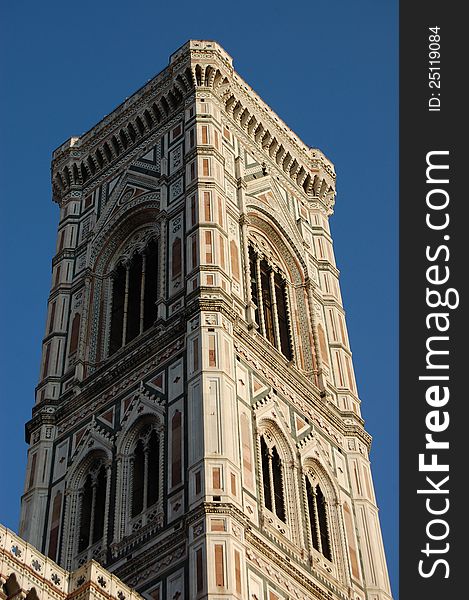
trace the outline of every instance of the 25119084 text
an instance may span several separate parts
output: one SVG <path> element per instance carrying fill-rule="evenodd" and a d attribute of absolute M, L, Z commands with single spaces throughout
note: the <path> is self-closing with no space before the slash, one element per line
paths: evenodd
<path fill-rule="evenodd" d="M 428 28 L 428 86 L 431 91 L 431 94 L 428 101 L 428 112 L 439 112 L 441 109 L 441 96 L 440 92 L 441 88 L 441 64 L 440 41 L 441 37 L 439 32 L 441 28 L 437 26 Z"/>

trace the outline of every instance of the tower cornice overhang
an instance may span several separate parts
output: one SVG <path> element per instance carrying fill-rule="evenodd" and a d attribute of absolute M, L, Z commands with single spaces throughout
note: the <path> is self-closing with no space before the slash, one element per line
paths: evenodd
<path fill-rule="evenodd" d="M 283 172 L 289 181 L 293 182 L 297 191 L 313 204 L 319 204 L 331 215 L 335 199 L 335 173 L 333 165 L 320 150 L 307 146 L 234 70 L 231 58 L 220 45 L 212 41 L 190 40 L 171 55 L 169 65 L 82 136 L 71 138 L 54 151 L 52 165 L 52 181 L 53 199 L 60 204 L 74 196 L 79 197 L 96 182 L 102 172 L 129 155 L 158 129 L 170 121 L 185 105 L 190 98 L 205 92 L 215 95 L 224 111 L 226 118 L 233 122 L 254 152 L 261 151 L 263 158 Z"/>

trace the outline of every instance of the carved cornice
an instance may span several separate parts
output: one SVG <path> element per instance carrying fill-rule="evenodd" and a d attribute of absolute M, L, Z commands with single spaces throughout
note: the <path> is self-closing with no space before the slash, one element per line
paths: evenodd
<path fill-rule="evenodd" d="M 261 564 L 253 552 L 255 549 L 267 563 L 272 563 L 278 566 L 284 576 L 286 575 L 298 584 L 311 595 L 307 597 L 315 598 L 322 600 L 331 600 L 331 592 L 333 592 L 335 598 L 348 600 L 349 598 L 345 591 L 341 589 L 330 581 L 324 580 L 324 588 L 315 583 L 312 575 L 308 576 L 293 564 L 285 561 L 281 554 L 278 553 L 271 545 L 267 545 L 258 535 L 254 530 L 248 529 L 245 533 L 246 540 L 250 547 L 247 551 L 247 557 L 249 561 L 261 570 L 266 566 Z"/>
<path fill-rule="evenodd" d="M 287 179 L 295 184 L 297 190 L 313 202 L 319 202 L 330 215 L 334 203 L 335 193 L 335 174 L 333 166 L 319 150 L 311 148 L 304 144 L 233 69 L 231 58 L 217 43 L 208 41 L 189 41 L 172 55 L 168 66 L 90 130 L 82 136 L 71 138 L 53 153 L 52 183 L 54 200 L 60 202 L 70 193 L 80 196 L 82 187 L 103 172 L 109 173 L 109 168 L 140 145 L 143 141 L 160 129 L 186 106 L 189 97 L 199 90 L 213 93 L 224 109 L 226 117 L 233 122 L 247 147 L 256 155 L 260 153 L 262 164 L 266 161 L 285 175 Z"/>

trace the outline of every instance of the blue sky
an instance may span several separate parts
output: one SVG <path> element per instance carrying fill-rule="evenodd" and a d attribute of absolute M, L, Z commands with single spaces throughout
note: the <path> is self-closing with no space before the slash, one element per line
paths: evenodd
<path fill-rule="evenodd" d="M 397 361 L 398 271 L 398 165 L 397 0 L 268 1 L 223 3 L 213 1 L 166 3 L 147 0 L 90 2 L 14 0 L 0 7 L 1 96 L 0 101 L 0 162 L 1 194 L 0 239 L 2 291 L 0 297 L 0 360 L 2 413 L 0 443 L 1 476 L 0 521 L 17 531 L 26 455 L 24 424 L 30 417 L 38 371 L 59 208 L 51 202 L 50 161 L 52 151 L 70 136 L 82 134 L 166 66 L 170 54 L 189 39 L 215 39 L 233 56 L 235 69 L 307 144 L 321 149 L 336 165 L 338 194 L 331 226 L 360 394 L 366 427 L 373 437 L 372 466 L 392 586 L 397 599 L 398 552 L 398 365 Z"/>

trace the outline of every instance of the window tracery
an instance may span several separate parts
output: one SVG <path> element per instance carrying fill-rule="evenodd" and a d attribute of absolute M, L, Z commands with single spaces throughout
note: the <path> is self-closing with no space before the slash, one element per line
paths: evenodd
<path fill-rule="evenodd" d="M 156 305 L 158 289 L 158 245 L 156 239 L 151 239 L 142 247 L 133 248 L 123 254 L 111 277 L 112 293 L 109 344 L 109 357 L 152 326 L 157 318 L 157 309 Z"/>
<path fill-rule="evenodd" d="M 161 526 L 163 518 L 163 460 L 164 444 L 163 427 L 159 417 L 147 415 L 143 416 L 125 432 L 118 449 L 118 465 L 116 515 L 116 528 L 114 534 L 115 541 L 123 541 L 127 536 L 139 531 L 147 525 Z"/>
<path fill-rule="evenodd" d="M 80 515 L 78 537 L 78 554 L 82 553 L 102 540 L 106 526 L 105 519 L 107 492 L 107 484 L 108 474 L 105 464 L 100 460 L 94 462 L 86 475 L 80 494 Z"/>
<path fill-rule="evenodd" d="M 159 466 L 160 442 L 156 430 L 150 427 L 144 430 L 139 437 L 134 450 L 132 460 L 132 484 L 131 507 L 131 517 L 133 518 L 145 512 L 157 502 L 159 498 Z"/>
<path fill-rule="evenodd" d="M 285 523 L 287 522 L 285 507 L 284 488 L 284 480 L 283 465 L 277 449 L 275 445 L 267 439 L 265 435 L 260 435 L 260 442 L 262 481 L 263 499 L 265 508 L 276 515 L 279 519 Z"/>
<path fill-rule="evenodd" d="M 289 309 L 286 278 L 276 264 L 251 244 L 249 244 L 249 266 L 251 293 L 251 297 L 255 307 L 255 320 L 261 335 L 267 339 L 271 344 L 289 360 L 293 359 L 288 315 Z"/>
<path fill-rule="evenodd" d="M 305 483 L 310 538 L 312 547 L 318 552 L 322 554 L 326 559 L 332 562 L 332 553 L 330 533 L 329 512 L 329 508 L 328 503 L 319 482 L 312 472 L 309 472 L 304 475 Z"/>

